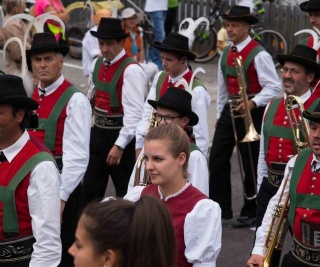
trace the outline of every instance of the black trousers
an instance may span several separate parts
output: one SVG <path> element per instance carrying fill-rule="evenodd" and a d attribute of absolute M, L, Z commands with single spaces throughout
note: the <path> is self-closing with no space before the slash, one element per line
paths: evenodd
<path fill-rule="evenodd" d="M 61 226 L 61 233 L 62 251 L 62 255 L 61 262 L 58 267 L 73 267 L 74 265 L 73 263 L 74 259 L 68 252 L 68 250 L 73 243 L 75 239 L 75 234 L 79 217 L 80 216 L 81 208 L 80 204 L 81 198 L 81 185 L 79 184 L 70 196 L 66 203 L 64 211 L 62 216 L 63 222 Z"/>
<path fill-rule="evenodd" d="M 166 16 L 165 23 L 164 28 L 165 26 L 165 32 L 166 36 L 171 32 L 172 32 L 174 25 L 175 25 L 178 11 L 178 7 L 173 7 L 175 8 L 168 8 Z"/>
<path fill-rule="evenodd" d="M 291 251 L 285 255 L 283 259 L 281 267 L 308 267 L 311 265 L 307 265 L 301 262 L 293 256 Z"/>
<path fill-rule="evenodd" d="M 25 260 L 27 261 L 23 261 L 14 263 L 0 263 L 0 267 L 29 267 L 30 260 Z"/>
<path fill-rule="evenodd" d="M 123 197 L 127 192 L 127 188 L 129 181 L 135 162 L 135 138 L 125 147 L 120 164 L 116 166 L 107 166 L 106 161 L 107 155 L 114 144 L 119 134 L 119 130 L 105 130 L 94 126 L 91 131 L 90 144 L 90 157 L 88 167 L 84 177 L 81 189 L 82 189 L 82 206 L 83 208 L 89 203 L 94 200 L 101 200 L 104 196 L 108 181 L 109 174 L 111 176 L 116 190 L 116 195 L 119 197 Z"/>
<path fill-rule="evenodd" d="M 230 161 L 235 144 L 235 140 L 233 130 L 230 112 L 229 104 L 226 104 L 223 109 L 216 128 L 209 159 L 209 169 L 210 173 L 209 186 L 209 197 L 220 205 L 222 212 L 222 217 L 225 214 L 232 214 L 232 205 L 231 201 L 232 197 L 231 192 L 231 166 Z M 254 183 L 253 177 L 256 177 L 260 140 L 248 143 L 243 143 L 239 142 L 239 148 L 241 156 L 243 168 L 245 173 L 244 180 L 245 191 L 248 196 L 252 196 L 256 190 Z M 244 204 L 241 210 L 241 216 L 256 217 L 256 199 L 252 200 L 248 200 L 244 198 Z M 253 123 L 256 130 L 259 134 L 261 130 L 262 119 L 265 107 L 259 107 L 252 110 L 251 114 Z M 246 133 L 243 118 L 236 118 L 235 121 L 237 132 L 237 138 L 239 141 L 243 139 Z M 249 157 L 249 150 L 252 155 L 254 174 L 252 172 Z M 237 190 L 242 190 L 242 188 L 238 188 Z"/>

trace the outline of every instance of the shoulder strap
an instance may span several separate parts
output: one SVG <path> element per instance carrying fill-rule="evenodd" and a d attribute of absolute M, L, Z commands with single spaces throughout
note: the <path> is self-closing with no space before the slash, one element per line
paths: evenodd
<path fill-rule="evenodd" d="M 156 86 L 156 99 L 157 101 L 160 97 L 160 95 L 161 89 L 166 77 L 167 77 L 167 75 L 165 71 L 162 71 L 158 79 Z"/>

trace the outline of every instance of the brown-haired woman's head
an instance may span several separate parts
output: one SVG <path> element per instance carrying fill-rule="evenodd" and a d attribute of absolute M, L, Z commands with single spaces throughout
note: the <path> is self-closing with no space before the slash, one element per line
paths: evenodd
<path fill-rule="evenodd" d="M 152 266 L 159 267 L 174 266 L 176 255 L 174 232 L 171 218 L 164 204 L 152 197 L 147 196 L 134 203 L 121 199 L 111 200 L 104 202 L 95 202 L 88 205 L 79 220 L 74 244 L 70 247 L 69 252 L 74 258 L 75 266 L 80 267 L 103 267 L 127 267 Z M 161 260 L 155 258 L 156 254 Z M 142 248 L 147 251 L 141 251 Z"/>

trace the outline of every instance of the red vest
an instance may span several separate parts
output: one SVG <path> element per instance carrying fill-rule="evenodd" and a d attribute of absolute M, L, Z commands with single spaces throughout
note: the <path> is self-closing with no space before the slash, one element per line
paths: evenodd
<path fill-rule="evenodd" d="M 184 224 L 186 215 L 192 211 L 194 207 L 199 201 L 203 199 L 207 199 L 207 197 L 197 189 L 190 184 L 182 193 L 176 196 L 171 198 L 164 202 L 167 207 L 170 214 L 172 218 L 175 231 L 177 250 L 177 267 L 190 267 L 194 264 L 188 263 L 184 253 L 186 248 L 184 238 Z M 158 192 L 158 186 L 152 184 L 145 187 L 142 192 L 140 196 L 147 195 L 151 195 L 160 200 L 160 196 Z"/>
<path fill-rule="evenodd" d="M 123 65 L 121 70 L 120 67 L 121 63 L 128 58 L 132 59 L 128 55 L 124 55 L 122 58 L 110 66 L 105 66 L 101 58 L 99 58 L 94 69 L 93 75 L 93 79 L 95 86 L 96 91 L 95 106 L 97 108 L 105 111 L 109 114 L 123 114 L 122 97 L 123 75 L 124 71 L 127 66 L 135 61 L 133 60 L 124 66 Z M 114 76 L 118 73 L 119 77 Z M 101 62 L 99 67 L 99 62 Z M 121 71 L 120 73 L 116 71 Z"/>
<path fill-rule="evenodd" d="M 10 164 L 8 161 L 6 161 L 0 164 L 0 186 L 7 186 L 15 175 L 21 168 L 31 157 L 40 152 L 45 151 L 47 152 L 46 148 L 36 140 L 30 139 L 16 156 Z M 18 218 L 19 228 L 19 236 L 27 235 L 32 234 L 31 218 L 30 216 L 28 203 L 27 190 L 29 186 L 30 173 L 20 182 L 15 191 L 15 204 Z M 4 240 L 3 229 L 3 202 L 0 202 L 0 240 Z"/>
<path fill-rule="evenodd" d="M 239 95 L 239 85 L 235 71 L 233 76 L 228 71 L 228 69 L 234 69 L 234 57 L 241 56 L 244 64 L 247 58 L 255 47 L 260 46 L 255 40 L 251 40 L 249 44 L 240 52 L 234 53 L 230 48 L 227 58 L 227 62 L 221 62 L 222 66 L 226 64 L 227 74 L 227 81 L 226 81 L 228 93 L 234 95 Z M 254 66 L 253 62 L 254 56 L 249 65 L 247 72 L 244 71 L 247 76 L 247 94 L 256 94 L 261 91 L 261 87 L 259 83 L 257 72 Z"/>
<path fill-rule="evenodd" d="M 39 119 L 45 119 L 49 118 L 49 116 L 54 107 L 61 96 L 71 85 L 67 80 L 64 80 L 62 84 L 51 94 L 47 96 L 43 97 L 39 97 L 38 86 L 34 91 L 32 98 L 39 103 L 39 107 L 37 111 Z M 67 116 L 66 113 L 66 105 L 62 111 L 58 119 L 56 132 L 55 147 L 54 152 L 53 152 L 55 156 L 62 155 L 62 146 L 64 127 L 65 120 Z M 29 134 L 34 137 L 42 143 L 44 143 L 45 130 L 29 130 Z"/>
<path fill-rule="evenodd" d="M 270 136 L 268 141 L 265 137 L 265 142 L 267 142 L 267 151 L 265 151 L 265 158 L 266 162 L 269 167 L 271 166 L 271 162 L 286 163 L 289 161 L 288 156 L 295 154 L 293 137 L 291 134 L 291 129 L 290 122 L 287 115 L 284 102 L 284 98 L 282 98 L 278 107 L 275 115 L 273 119 L 273 125 L 270 127 L 274 128 L 279 127 L 278 129 L 283 128 L 287 128 L 290 133 L 291 139 L 277 136 Z M 314 102 L 318 100 L 316 96 L 312 94 L 307 101 L 303 104 L 305 110 L 309 109 L 309 108 Z M 298 119 L 299 114 L 298 109 L 294 109 L 295 113 Z M 265 119 L 268 115 L 269 109 L 265 115 Z"/>

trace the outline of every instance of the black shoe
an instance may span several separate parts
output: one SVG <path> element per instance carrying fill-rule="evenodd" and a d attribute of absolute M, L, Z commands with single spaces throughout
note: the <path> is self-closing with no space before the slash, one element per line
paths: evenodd
<path fill-rule="evenodd" d="M 256 222 L 256 217 L 251 218 L 246 216 L 239 216 L 236 221 L 236 222 L 233 223 L 232 227 L 235 228 L 242 228 L 254 226 Z"/>
<path fill-rule="evenodd" d="M 221 219 L 222 218 L 224 220 L 229 220 L 233 218 L 233 214 L 231 213 L 233 213 L 231 209 L 230 211 L 222 211 Z"/>

